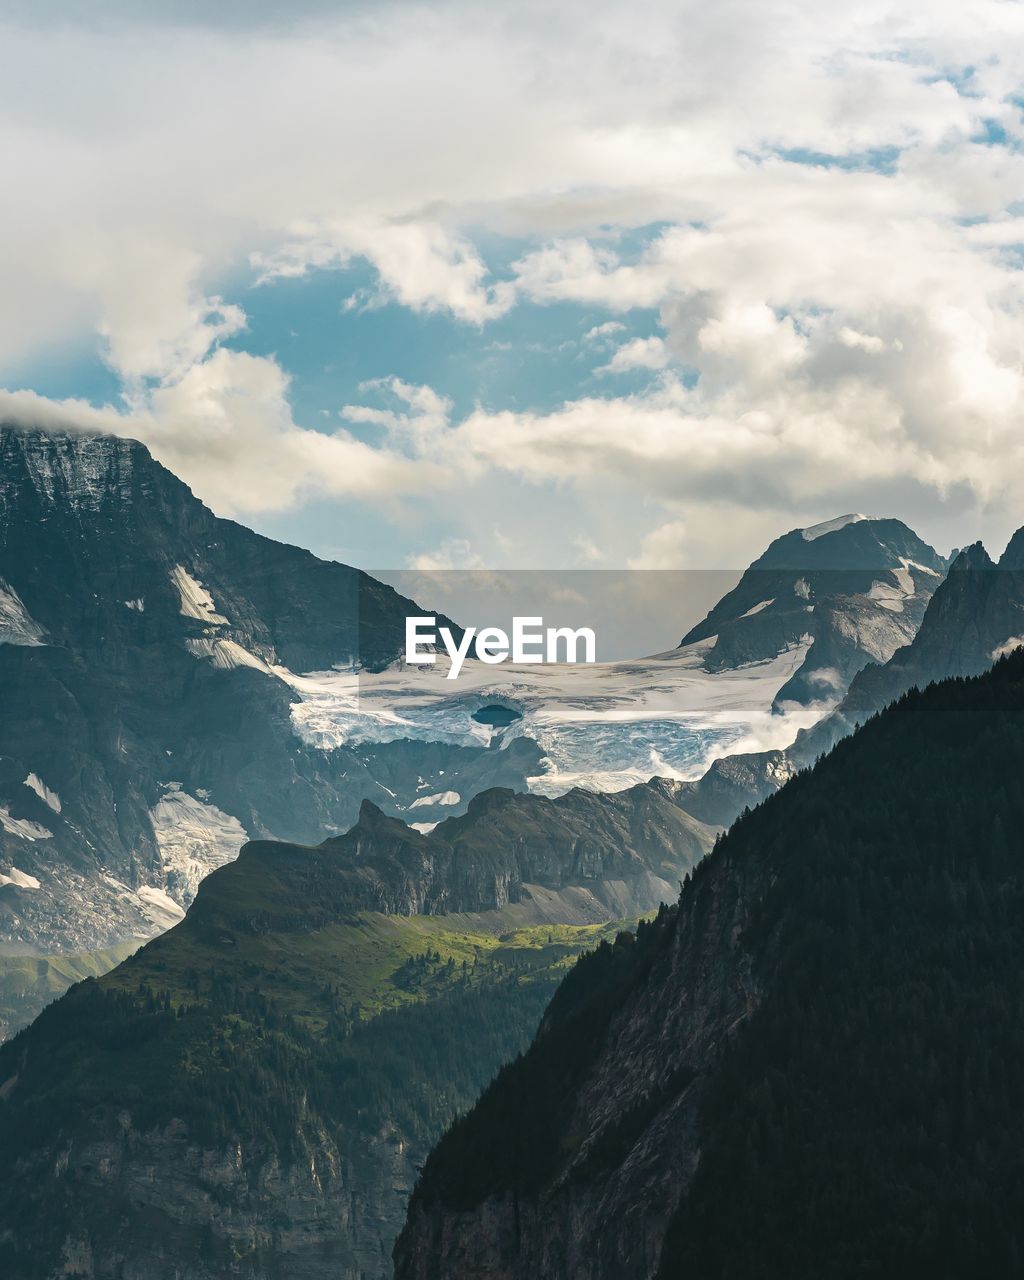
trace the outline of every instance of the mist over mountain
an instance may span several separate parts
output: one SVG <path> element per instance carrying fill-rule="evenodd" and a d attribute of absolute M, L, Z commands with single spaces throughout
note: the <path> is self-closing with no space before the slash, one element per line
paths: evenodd
<path fill-rule="evenodd" d="M 1024 653 L 1013 653 L 985 675 L 914 689 L 737 823 L 688 879 L 676 907 L 582 960 L 560 986 L 529 1052 L 506 1067 L 469 1115 L 455 1124 L 427 1161 L 395 1254 L 397 1280 L 632 1279 L 758 1275 L 770 1280 L 877 1275 L 949 1277 L 1016 1274 L 1024 1251 L 1024 1193 L 1019 1158 L 1024 1110 L 1024 903 L 1021 896 L 1024 816 Z"/>

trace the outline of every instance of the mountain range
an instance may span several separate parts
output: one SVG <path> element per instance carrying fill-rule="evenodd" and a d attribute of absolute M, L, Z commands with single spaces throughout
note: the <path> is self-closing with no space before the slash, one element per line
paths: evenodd
<path fill-rule="evenodd" d="M 954 675 L 982 674 L 1003 654 L 1024 643 L 1024 528 L 1015 533 L 997 563 L 979 542 L 957 553 L 947 574 L 930 595 L 919 626 L 912 638 L 884 663 L 868 662 L 853 675 L 848 688 L 833 708 L 814 725 L 799 732 L 790 748 L 734 755 L 717 760 L 698 783 L 688 787 L 689 797 L 680 801 L 703 820 L 728 825 L 742 810 L 772 793 L 796 771 L 811 764 L 855 728 L 909 690 Z"/>
<path fill-rule="evenodd" d="M 358 673 L 388 668 L 403 651 L 405 617 L 424 610 L 364 573 L 270 540 L 213 514 L 138 442 L 107 436 L 0 428 L 0 809 L 0 1035 L 22 1025 L 74 976 L 97 972 L 181 918 L 202 879 L 253 837 L 314 842 L 352 825 L 364 798 L 423 827 L 465 810 L 472 796 L 494 785 L 524 791 L 550 767 L 539 743 L 518 730 L 472 746 L 428 735 L 354 742 L 316 731 L 344 670 L 353 672 L 342 705 L 358 697 Z M 836 695 L 854 672 L 910 636 L 945 566 L 941 558 L 899 521 L 846 518 L 777 539 L 686 641 L 709 672 L 750 669 L 814 639 L 777 701 Z M 612 751 L 624 760 L 643 748 L 635 733 Z M 733 816 L 728 804 L 707 809 L 714 822 Z M 460 713 L 469 725 L 473 698 Z"/>
<path fill-rule="evenodd" d="M 962 768 L 979 798 L 928 773 L 927 717 L 974 726 L 964 739 L 987 762 L 995 747 L 968 712 L 1019 698 L 1020 660 L 1001 662 L 987 683 L 951 684 L 918 700 L 914 686 L 981 673 L 1024 641 L 1024 530 L 995 564 L 978 544 L 948 562 L 897 520 L 849 516 L 779 537 L 672 653 L 599 671 L 582 700 L 585 732 L 621 737 L 620 757 L 652 754 L 648 723 L 617 719 L 633 691 L 725 699 L 739 687 L 767 719 L 813 721 L 788 748 L 721 756 L 698 781 L 659 778 L 612 793 L 527 794 L 551 763 L 522 726 L 551 716 L 541 693 L 525 719 L 514 690 L 492 702 L 489 686 L 445 702 L 436 724 L 489 722 L 477 746 L 426 737 L 372 741 L 374 726 L 394 722 L 387 681 L 407 697 L 417 675 L 397 668 L 407 614 L 424 611 L 374 579 L 215 517 L 140 445 L 110 437 L 0 430 L 0 1034 L 34 1022 L 0 1049 L 0 1266 L 16 1280 L 56 1276 L 384 1280 L 418 1167 L 455 1116 L 468 1110 L 503 1063 L 515 1060 L 428 1160 L 398 1253 L 400 1277 L 674 1277 L 677 1257 L 701 1275 L 772 1274 L 729 1243 L 749 1222 L 716 1217 L 722 1187 L 736 1174 L 769 1223 L 782 1211 L 723 1116 L 744 1106 L 788 1154 L 802 1136 L 778 1119 L 808 1100 L 780 1093 L 779 1113 L 757 1111 L 757 1072 L 780 1036 L 799 1042 L 782 995 L 800 976 L 785 963 L 835 928 L 827 892 L 839 894 L 843 964 L 884 953 L 883 940 L 854 934 L 869 895 L 871 920 L 886 920 L 875 879 L 887 821 L 913 856 L 893 896 L 907 914 L 924 872 L 916 830 L 932 833 L 955 886 L 928 903 L 950 915 L 969 949 L 980 946 L 975 885 L 952 844 L 997 819 L 1011 844 L 1017 796 L 1000 766 L 982 777 L 950 736 L 935 769 Z M 363 738 L 347 742 L 343 727 L 359 715 L 359 673 L 386 672 Z M 979 890 L 993 919 L 1011 887 L 1002 851 Z M 837 866 L 845 856 L 867 887 L 854 890 Z M 825 1015 L 814 991 L 803 992 L 814 1027 Z M 799 1257 L 789 1274 L 828 1274 Z M 1017 742 L 999 720 L 1009 761 Z M 740 818 L 708 859 L 715 835 Z"/>
<path fill-rule="evenodd" d="M 776 696 L 776 704 L 834 701 L 868 662 L 884 663 L 915 636 L 931 596 L 945 575 L 949 563 L 900 520 L 869 518 L 855 513 L 778 537 L 744 573 L 739 583 L 680 642 L 682 646 L 707 641 L 710 645 L 705 661 L 710 671 L 768 659 L 787 646 L 810 642 L 804 661 Z"/>

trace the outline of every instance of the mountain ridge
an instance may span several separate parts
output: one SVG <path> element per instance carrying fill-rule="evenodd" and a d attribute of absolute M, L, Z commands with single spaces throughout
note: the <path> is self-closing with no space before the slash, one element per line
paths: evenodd
<path fill-rule="evenodd" d="M 162 1280 L 172 1265 L 181 1280 L 218 1280 L 230 1267 L 251 1280 L 386 1277 L 402 1210 L 395 1188 L 407 1193 L 431 1141 L 506 1059 L 525 1046 L 567 963 L 631 916 L 655 909 L 711 844 L 712 834 L 676 805 L 669 788 L 642 786 L 608 796 L 578 790 L 552 800 L 496 789 L 474 798 L 467 812 L 422 835 L 365 800 L 352 830 L 314 847 L 257 841 L 204 879 L 185 919 L 98 981 L 82 982 L 0 1049 L 0 1142 L 10 1156 L 0 1177 L 0 1261 L 12 1279 L 59 1272 L 65 1258 L 98 1276 L 129 1266 L 137 1280 Z"/>
<path fill-rule="evenodd" d="M 293 714 L 302 701 L 291 671 L 387 665 L 404 650 L 404 618 L 423 609 L 359 570 L 328 562 L 215 516 L 138 441 L 92 433 L 37 431 L 0 423 L 0 795 L 0 947 L 30 955 L 95 953 L 152 935 L 178 921 L 204 875 L 235 855 L 249 836 L 316 841 L 351 824 L 364 794 L 399 812 L 426 795 L 524 783 L 538 769 L 542 752 L 525 739 L 505 751 L 405 741 L 326 751 L 303 740 Z M 423 820 L 445 816 L 445 808 L 417 810 Z"/>

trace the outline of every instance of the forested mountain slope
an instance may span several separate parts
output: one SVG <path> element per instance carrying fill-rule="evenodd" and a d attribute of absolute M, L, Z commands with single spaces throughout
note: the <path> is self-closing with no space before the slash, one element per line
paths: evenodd
<path fill-rule="evenodd" d="M 1016 652 L 978 678 L 957 678 L 908 694 L 735 824 L 656 922 L 582 960 L 563 982 L 528 1053 L 503 1070 L 470 1114 L 455 1125 L 428 1159 L 396 1251 L 398 1280 L 718 1280 L 756 1275 L 764 1280 L 845 1280 L 868 1275 L 939 1278 L 1018 1275 L 1024 1258 L 1024 733 L 1024 653 Z"/>

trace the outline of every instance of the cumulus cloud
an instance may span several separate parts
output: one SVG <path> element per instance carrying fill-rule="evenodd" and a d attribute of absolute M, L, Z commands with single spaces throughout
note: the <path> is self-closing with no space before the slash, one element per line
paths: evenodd
<path fill-rule="evenodd" d="M 605 343 L 621 332 L 625 332 L 626 326 L 620 321 L 608 321 L 591 327 L 584 335 L 584 342 L 592 342 Z"/>
<path fill-rule="evenodd" d="M 1024 181 L 1024 23 L 1019 6 L 988 0 L 901 6 L 863 0 L 839 9 L 805 0 L 729 0 L 719 5 L 659 0 L 474 5 L 303 6 L 299 18 L 203 23 L 197 9 L 107 5 L 103 24 L 77 23 L 73 5 L 50 27 L 39 16 L 0 21 L 0 111 L 7 197 L 0 208 L 0 375 L 19 386 L 43 358 L 91 336 L 121 383 L 122 401 L 112 409 L 8 395 L 5 412 L 59 418 L 137 435 L 222 510 L 280 509 L 309 495 L 408 495 L 493 494 L 495 478 L 516 480 L 507 528 L 525 485 L 542 494 L 591 493 L 594 523 L 602 520 L 610 487 L 650 506 L 647 532 L 631 543 L 637 561 L 671 554 L 674 526 L 684 524 L 698 545 L 696 510 L 753 511 L 758 521 L 867 506 L 952 502 L 1000 511 L 1012 523 L 1024 501 L 1021 435 L 1024 223 L 1016 207 Z M 361 260 L 372 264 L 378 284 L 369 299 L 450 316 L 473 332 L 521 304 L 574 304 L 608 313 L 584 335 L 608 376 L 644 368 L 659 375 L 642 395 L 587 397 L 567 387 L 566 404 L 548 413 L 481 407 L 459 417 L 441 395 L 396 380 L 366 388 L 333 433 L 310 431 L 292 417 L 287 373 L 276 358 L 245 353 L 245 314 L 225 282 L 247 262 L 265 285 Z M 500 236 L 521 244 L 508 271 L 491 271 L 486 246 Z M 629 339 L 627 320 L 634 309 L 657 310 L 659 335 Z"/>
<path fill-rule="evenodd" d="M 677 569 L 687 561 L 687 530 L 686 523 L 680 519 L 666 523 L 653 530 L 644 537 L 639 554 L 628 561 L 629 568 L 637 570 L 652 570 Z"/>
<path fill-rule="evenodd" d="M 658 371 L 667 367 L 670 360 L 669 352 L 662 338 L 655 336 L 646 338 L 636 338 L 617 348 L 609 361 L 595 370 L 597 375 L 626 373 L 639 370 Z"/>
<path fill-rule="evenodd" d="M 129 436 L 145 442 L 159 461 L 187 481 L 220 514 L 282 511 L 305 499 L 324 496 L 360 499 L 419 493 L 445 485 L 447 477 L 422 459 L 416 462 L 395 450 L 374 448 L 341 429 L 330 435 L 296 426 L 287 399 L 288 376 L 272 359 L 221 349 L 189 369 L 180 379 L 139 392 L 126 412 L 110 406 L 97 408 L 81 400 L 51 400 L 28 391 L 0 392 L 0 420 L 49 430 L 72 429 Z"/>
<path fill-rule="evenodd" d="M 488 271 L 473 245 L 438 224 L 429 222 L 368 219 L 353 221 L 343 220 L 300 229 L 297 235 L 272 253 L 254 252 L 253 262 L 260 272 L 260 283 L 272 282 L 275 278 L 303 276 L 311 269 L 347 265 L 356 257 L 364 258 L 377 269 L 381 296 L 390 297 L 414 310 L 428 312 L 446 310 L 459 319 L 479 325 L 502 314 L 514 304 L 516 290 L 510 281 L 487 282 Z"/>
<path fill-rule="evenodd" d="M 408 558 L 407 569 L 429 573 L 437 573 L 453 570 L 478 570 L 486 567 L 483 559 L 474 549 L 467 539 L 445 539 L 435 550 L 417 553 Z"/>

